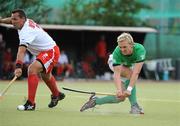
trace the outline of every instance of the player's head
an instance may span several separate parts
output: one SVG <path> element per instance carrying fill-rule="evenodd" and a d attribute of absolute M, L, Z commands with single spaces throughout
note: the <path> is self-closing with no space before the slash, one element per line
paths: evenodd
<path fill-rule="evenodd" d="M 23 26 L 26 20 L 26 16 L 25 12 L 21 9 L 15 9 L 17 10 L 13 10 L 11 14 L 12 25 L 17 29 L 21 29 Z"/>
<path fill-rule="evenodd" d="M 117 41 L 119 48 L 120 48 L 123 55 L 131 55 L 133 51 L 134 40 L 133 40 L 132 36 L 128 33 L 123 33 L 117 37 Z"/>

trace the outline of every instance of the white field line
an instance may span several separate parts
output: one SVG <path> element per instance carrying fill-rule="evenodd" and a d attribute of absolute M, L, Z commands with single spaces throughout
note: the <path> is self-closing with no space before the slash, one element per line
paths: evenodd
<path fill-rule="evenodd" d="M 159 102 L 171 102 L 180 103 L 180 100 L 176 100 L 164 99 L 148 98 L 138 98 L 139 101 L 144 101 Z M 25 94 L 21 93 L 11 93 L 7 94 L 7 97 L 9 95 L 10 96 L 25 96 Z M 87 94 L 81 95 L 76 95 L 78 94 L 74 95 L 69 96 L 71 97 L 84 98 L 86 97 L 87 98 L 91 95 L 85 95 Z M 51 95 L 49 94 L 38 94 L 36 96 L 44 97 L 48 97 Z M 67 94 L 68 96 L 68 93 Z"/>
<path fill-rule="evenodd" d="M 146 101 L 159 102 L 175 102 L 180 103 L 180 100 L 176 100 L 164 99 L 158 99 L 144 98 L 138 98 L 139 101 Z"/>

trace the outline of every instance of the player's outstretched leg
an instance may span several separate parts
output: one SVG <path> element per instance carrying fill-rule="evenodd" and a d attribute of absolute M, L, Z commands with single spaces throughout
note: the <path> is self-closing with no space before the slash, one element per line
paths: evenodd
<path fill-rule="evenodd" d="M 125 100 L 121 100 L 119 99 L 115 96 L 106 96 L 101 98 L 95 97 L 93 94 L 89 99 L 89 101 L 84 104 L 80 110 L 81 112 L 87 109 L 95 107 L 97 105 L 108 104 L 112 104 L 122 102 Z"/>

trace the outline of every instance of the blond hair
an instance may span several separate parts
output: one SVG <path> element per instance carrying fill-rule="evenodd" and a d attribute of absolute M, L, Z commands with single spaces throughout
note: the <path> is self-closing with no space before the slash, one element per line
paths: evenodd
<path fill-rule="evenodd" d="M 129 44 L 133 45 L 134 43 L 134 41 L 132 37 L 129 33 L 124 33 L 126 32 L 123 33 L 117 37 L 117 42 L 120 42 L 125 40 L 128 41 Z"/>

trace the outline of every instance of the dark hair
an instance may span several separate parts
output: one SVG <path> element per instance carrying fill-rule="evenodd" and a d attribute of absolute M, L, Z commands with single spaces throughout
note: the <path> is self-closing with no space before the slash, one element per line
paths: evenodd
<path fill-rule="evenodd" d="M 17 13 L 18 13 L 20 18 L 25 18 L 26 21 L 26 15 L 24 11 L 25 10 L 20 9 L 16 9 L 12 11 L 12 14 Z"/>

